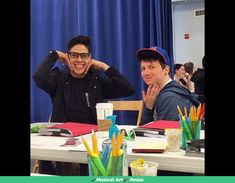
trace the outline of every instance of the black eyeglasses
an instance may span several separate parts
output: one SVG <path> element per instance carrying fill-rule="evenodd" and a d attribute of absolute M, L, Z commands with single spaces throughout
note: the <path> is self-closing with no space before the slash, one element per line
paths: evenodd
<path fill-rule="evenodd" d="M 78 59 L 80 55 L 81 59 L 83 59 L 85 60 L 89 58 L 90 54 L 91 53 L 81 53 L 73 52 L 69 52 L 68 54 L 71 59 Z"/>
<path fill-rule="evenodd" d="M 121 129 L 120 132 L 124 134 L 124 139 L 127 140 L 134 141 L 136 136 L 136 135 L 134 131 L 135 130 L 131 130 L 127 133 L 126 129 Z"/>

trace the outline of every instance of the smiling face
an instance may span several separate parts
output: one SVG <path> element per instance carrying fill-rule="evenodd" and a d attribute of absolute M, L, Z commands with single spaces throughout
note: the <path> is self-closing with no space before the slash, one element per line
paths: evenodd
<path fill-rule="evenodd" d="M 157 86 L 161 86 L 160 87 L 165 84 L 166 80 L 167 82 L 169 78 L 170 78 L 168 72 L 169 74 L 169 66 L 167 66 L 163 69 L 159 62 L 160 61 L 146 61 L 142 60 L 141 63 L 141 75 L 143 79 L 147 85 L 151 85 L 155 83 L 159 85 Z"/>
<path fill-rule="evenodd" d="M 178 79 L 180 79 L 184 77 L 186 71 L 185 70 L 184 66 L 183 65 L 177 70 L 175 70 L 175 74 Z"/>
<path fill-rule="evenodd" d="M 81 44 L 77 44 L 70 49 L 68 57 L 70 61 L 71 66 L 70 71 L 71 75 L 75 77 L 79 77 L 83 76 L 84 73 L 88 65 L 91 61 L 91 54 L 89 52 L 87 47 Z"/>

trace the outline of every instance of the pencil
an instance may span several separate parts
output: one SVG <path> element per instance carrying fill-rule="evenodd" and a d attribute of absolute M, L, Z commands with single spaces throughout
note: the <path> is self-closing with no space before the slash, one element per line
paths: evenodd
<path fill-rule="evenodd" d="M 115 157 L 116 155 L 116 137 L 114 132 L 113 134 L 111 143 L 112 149 L 112 156 Z"/>
<path fill-rule="evenodd" d="M 82 137 L 83 143 L 86 148 L 89 155 L 92 156 L 93 156 L 93 152 L 92 151 L 88 145 L 85 139 Z"/>
<path fill-rule="evenodd" d="M 120 132 L 118 133 L 117 144 L 116 154 L 117 156 L 121 155 L 120 151 L 122 143 L 122 142 L 124 138 L 123 134 Z"/>
<path fill-rule="evenodd" d="M 183 116 L 182 112 L 179 106 L 177 104 L 177 108 L 179 113 L 181 117 Z"/>
<path fill-rule="evenodd" d="M 201 103 L 200 103 L 197 109 L 197 120 L 201 119 L 200 118 L 201 107 Z"/>
<path fill-rule="evenodd" d="M 186 105 L 184 108 L 185 118 L 187 118 L 188 117 Z"/>
<path fill-rule="evenodd" d="M 99 155 L 98 146 L 98 144 L 96 136 L 93 129 L 92 130 L 92 141 L 93 153 L 97 154 L 98 155 Z"/>
<path fill-rule="evenodd" d="M 191 106 L 189 112 L 189 116 L 191 122 L 192 119 L 192 106 Z"/>
<path fill-rule="evenodd" d="M 203 103 L 199 117 L 200 119 L 204 116 L 205 112 L 205 103 Z"/>

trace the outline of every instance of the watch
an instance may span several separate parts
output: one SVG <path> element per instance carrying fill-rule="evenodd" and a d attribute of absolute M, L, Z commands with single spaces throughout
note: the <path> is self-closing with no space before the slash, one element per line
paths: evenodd
<path fill-rule="evenodd" d="M 54 50 L 52 50 L 48 53 L 50 54 L 57 57 L 58 58 L 59 57 L 58 53 Z"/>

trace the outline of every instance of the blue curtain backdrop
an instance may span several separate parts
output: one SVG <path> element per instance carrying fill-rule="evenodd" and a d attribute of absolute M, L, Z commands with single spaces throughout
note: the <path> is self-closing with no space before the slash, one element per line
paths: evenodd
<path fill-rule="evenodd" d="M 51 101 L 48 95 L 43 91 L 37 88 L 32 78 L 32 76 L 38 66 L 43 60 L 50 50 L 59 50 L 66 51 L 67 42 L 73 37 L 79 34 L 87 35 L 92 38 L 93 50 L 93 58 L 103 61 L 110 65 L 114 66 L 122 73 L 134 84 L 136 91 L 134 95 L 124 99 L 129 100 L 142 99 L 141 90 L 145 89 L 145 85 L 140 74 L 140 66 L 136 56 L 136 51 L 140 48 L 145 47 L 158 46 L 167 50 L 171 59 L 171 68 L 173 72 L 172 25 L 171 0 L 79 0 L 31 0 L 31 36 L 31 53 L 30 57 L 31 61 L 31 101 L 30 105 L 31 117 L 31 122 L 47 121 L 51 111 Z M 132 114 L 124 115 L 122 112 L 118 117 L 118 124 L 135 124 L 136 120 L 132 119 Z M 58 62 L 58 67 L 62 67 Z"/>

